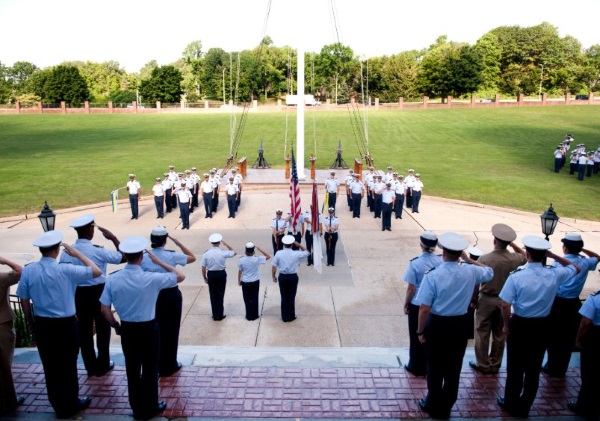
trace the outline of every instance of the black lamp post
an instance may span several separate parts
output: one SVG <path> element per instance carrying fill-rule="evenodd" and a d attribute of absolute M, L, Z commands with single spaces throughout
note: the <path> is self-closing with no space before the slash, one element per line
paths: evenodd
<path fill-rule="evenodd" d="M 553 234 L 558 222 L 559 218 L 555 211 L 550 203 L 550 207 L 540 216 L 541 218 L 542 231 L 545 236 L 547 241 L 549 240 L 549 236 Z"/>
<path fill-rule="evenodd" d="M 46 232 L 54 230 L 56 214 L 52 210 L 45 200 L 45 204 L 41 212 L 38 216 L 39 219 L 43 228 L 44 232 Z"/>

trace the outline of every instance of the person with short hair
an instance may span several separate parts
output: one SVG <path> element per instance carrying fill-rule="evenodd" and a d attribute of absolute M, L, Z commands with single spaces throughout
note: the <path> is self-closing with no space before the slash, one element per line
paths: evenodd
<path fill-rule="evenodd" d="M 23 269 L 16 293 L 19 297 L 24 314 L 35 337 L 45 376 L 48 399 L 58 418 L 70 418 L 90 405 L 91 397 L 78 398 L 79 386 L 77 368 L 77 360 L 79 348 L 79 333 L 76 315 L 75 292 L 77 285 L 102 276 L 102 271 L 88 258 L 81 252 L 67 244 L 62 243 L 63 235 L 61 231 L 51 230 L 36 238 L 32 243 L 34 247 L 38 247 L 42 256 L 39 261 L 26 265 Z M 61 244 L 69 255 L 80 260 L 84 266 L 57 263 Z M 35 317 L 32 309 L 35 308 Z"/>
<path fill-rule="evenodd" d="M 330 177 L 326 179 L 324 183 L 326 192 L 328 196 L 328 206 L 335 209 L 336 202 L 337 200 L 337 196 L 339 192 L 339 188 L 340 182 L 335 176 L 335 171 L 330 171 Z"/>
<path fill-rule="evenodd" d="M 135 178 L 135 174 L 129 174 L 129 180 L 126 185 L 126 188 L 129 194 L 129 198 L 132 216 L 131 215 L 131 219 L 138 219 L 139 209 L 139 198 L 141 194 L 141 186 L 139 182 Z"/>
<path fill-rule="evenodd" d="M 414 169 L 409 169 L 407 175 L 404 179 L 406 187 L 406 192 L 405 196 L 406 202 L 406 208 L 411 209 L 412 209 L 412 185 L 413 183 L 416 179 L 414 173 Z"/>
<path fill-rule="evenodd" d="M 182 313 L 182 293 L 176 284 L 175 286 L 161 290 L 156 301 L 155 313 L 160 333 L 159 376 L 168 377 L 181 369 L 182 365 L 177 360 L 178 343 Z M 170 235 L 164 226 L 157 226 L 151 231 L 150 238 L 152 254 L 162 261 L 173 267 L 180 266 L 185 266 L 196 261 L 194 254 L 178 240 Z M 163 273 L 167 272 L 163 267 L 153 262 L 149 254 L 144 254 L 141 265 L 143 270 L 148 272 Z M 182 251 L 180 252 L 165 249 L 168 238 Z"/>
<path fill-rule="evenodd" d="M 294 237 L 290 235 L 285 235 L 282 240 L 284 248 L 276 253 L 272 263 L 272 275 L 274 284 L 279 282 L 279 286 L 281 298 L 281 317 L 284 322 L 291 322 L 296 319 L 295 308 L 295 300 L 299 279 L 297 273 L 299 264 L 302 259 L 306 258 L 309 254 L 305 247 L 294 241 Z M 301 249 L 296 251 L 292 250 L 292 244 Z M 276 276 L 279 269 L 279 277 Z"/>
<path fill-rule="evenodd" d="M 507 336 L 507 373 L 504 396 L 497 398 L 497 402 L 506 412 L 515 417 L 527 417 L 537 394 L 540 373 L 545 349 L 551 330 L 549 318 L 553 300 L 561 284 L 581 270 L 570 261 L 553 253 L 549 250 L 551 246 L 547 240 L 536 236 L 525 236 L 522 241 L 525 246 L 527 261 L 526 266 L 511 273 L 499 295 L 502 300 L 503 331 Z M 541 265 L 544 257 L 552 258 L 562 266 L 553 267 Z"/>
<path fill-rule="evenodd" d="M 422 255 L 412 258 L 404 274 L 403 279 L 408 285 L 404 302 L 404 312 L 408 317 L 408 326 L 410 346 L 409 349 L 409 362 L 403 366 L 408 372 L 416 376 L 425 376 L 427 370 L 425 349 L 421 343 L 417 334 L 418 328 L 419 303 L 416 299 L 424 276 L 428 271 L 440 265 L 443 261 L 441 255 L 434 254 L 438 241 L 436 234 L 431 231 L 424 231 L 419 238 Z"/>
<path fill-rule="evenodd" d="M 209 287 L 209 291 L 212 313 L 212 317 L 214 321 L 220 321 L 225 318 L 223 302 L 226 288 L 227 277 L 225 259 L 234 257 L 236 253 L 231 246 L 224 241 L 222 235 L 217 232 L 209 236 L 209 241 L 213 247 L 204 253 L 201 260 L 201 268 L 204 281 Z M 229 250 L 220 250 L 221 243 Z"/>
<path fill-rule="evenodd" d="M 204 173 L 204 181 L 200 184 L 200 189 L 203 195 L 203 200 L 205 211 L 205 218 L 212 218 L 212 210 L 213 204 L 212 206 L 213 194 L 213 184 L 209 178 L 209 174 Z"/>
<path fill-rule="evenodd" d="M 506 342 L 506 337 L 503 331 L 502 308 L 502 301 L 498 296 L 511 272 L 527 262 L 524 251 L 514 243 L 518 235 L 509 225 L 499 223 L 492 226 L 491 231 L 493 238 L 493 251 L 482 256 L 478 261 L 494 269 L 494 276 L 492 280 L 475 288 L 473 299 L 473 303 L 475 307 L 475 341 L 474 348 L 476 360 L 469 362 L 470 367 L 484 374 L 496 374 L 501 366 Z M 514 252 L 507 251 L 510 245 Z"/>
<path fill-rule="evenodd" d="M 414 180 L 411 185 L 412 207 L 412 213 L 419 213 L 419 206 L 424 186 L 419 173 L 417 173 Z"/>
<path fill-rule="evenodd" d="M 285 234 L 285 230 L 287 229 L 287 221 L 282 218 L 283 211 L 280 209 L 276 209 L 276 217 L 272 219 L 271 226 L 271 237 L 273 249 L 273 254 L 276 254 L 278 251 L 283 249 L 283 244 L 281 240 Z"/>
<path fill-rule="evenodd" d="M 391 189 L 391 182 L 387 182 L 385 186 L 381 193 L 382 219 L 382 231 L 391 231 L 392 210 L 393 210 L 396 198 L 395 191 Z"/>
<path fill-rule="evenodd" d="M 332 206 L 328 210 L 328 216 L 324 220 L 323 226 L 325 231 L 324 237 L 326 248 L 326 254 L 327 266 L 335 266 L 335 254 L 336 246 L 338 239 L 339 224 L 339 220 L 334 214 L 335 210 Z"/>
<path fill-rule="evenodd" d="M 182 221 L 182 230 L 189 230 L 190 226 L 190 209 L 192 201 L 192 195 L 190 192 L 186 182 L 182 180 L 181 184 L 181 188 L 176 192 L 179 204 L 180 213 Z"/>
<path fill-rule="evenodd" d="M 228 218 L 235 218 L 237 209 L 237 201 L 239 194 L 239 188 L 233 176 L 230 176 L 228 182 L 225 186 L 224 190 L 227 197 L 227 201 L 229 213 Z"/>
<path fill-rule="evenodd" d="M 167 200 L 171 200 L 171 210 L 176 209 L 177 209 L 177 198 L 175 194 L 175 183 L 179 180 L 177 172 L 175 172 L 175 168 L 172 164 L 169 167 L 168 177 L 171 183 L 171 191 L 170 196 L 167 196 Z"/>
<path fill-rule="evenodd" d="M 134 236 L 123 239 L 118 248 L 127 258 L 127 265 L 121 270 L 108 275 L 105 288 L 100 299 L 102 313 L 109 323 L 121 337 L 121 343 L 125 360 L 129 401 L 135 419 L 149 419 L 164 411 L 167 405 L 165 401 L 158 401 L 159 346 L 159 328 L 155 318 L 156 301 L 161 290 L 174 287 L 185 279 L 184 275 L 175 268 L 167 264 L 147 250 L 148 240 L 143 237 Z M 153 263 L 163 268 L 168 273 L 152 273 L 144 271 L 141 266 L 144 252 L 148 253 Z M 112 305 L 119 317 L 120 322 L 113 316 Z"/>
<path fill-rule="evenodd" d="M 87 282 L 82 283 L 77 286 L 75 294 L 75 301 L 80 340 L 81 354 L 88 376 L 102 376 L 114 368 L 114 362 L 110 360 L 109 350 L 111 334 L 111 327 L 102 315 L 99 299 L 105 286 L 108 264 L 120 264 L 126 261 L 124 255 L 118 251 L 120 241 L 113 233 L 95 223 L 95 216 L 91 214 L 85 214 L 71 221 L 70 225 L 77 233 L 78 238 L 72 246 L 86 256 L 98 266 L 102 273 L 100 277 L 94 278 L 90 277 Z M 99 230 L 105 238 L 113 243 L 115 250 L 109 250 L 92 243 L 95 229 Z M 60 256 L 59 262 L 82 266 L 83 262 L 63 251 Z M 94 333 L 96 337 L 97 354 L 94 346 Z"/>
<path fill-rule="evenodd" d="M 350 183 L 349 187 L 352 194 L 352 206 L 353 218 L 360 218 L 361 208 L 361 201 L 365 194 L 365 186 L 361 180 L 360 182 L 359 174 L 353 174 L 354 180 Z"/>
<path fill-rule="evenodd" d="M 580 234 L 576 233 L 566 233 L 562 240 L 563 246 L 564 258 L 572 262 L 581 269 L 579 273 L 560 285 L 553 302 L 550 314 L 550 323 L 552 327 L 552 334 L 549 338 L 547 351 L 548 355 L 546 364 L 542 367 L 542 371 L 553 377 L 565 377 L 568 368 L 581 319 L 579 312 L 581 305 L 580 295 L 586 282 L 589 273 L 596 270 L 600 257 L 597 253 L 584 248 L 584 243 Z M 582 253 L 590 257 L 583 257 Z M 559 265 L 555 261 L 554 266 Z"/>
<path fill-rule="evenodd" d="M 12 271 L 0 273 L 0 416 L 6 415 L 12 412 L 24 402 L 24 396 L 16 394 L 12 372 L 12 365 L 16 340 L 16 334 L 13 321 L 15 316 L 10 307 L 9 300 L 10 287 L 18 283 L 21 276 L 22 270 L 21 266 L 7 259 L 0 257 L 0 265 L 7 265 Z"/>
<path fill-rule="evenodd" d="M 240 258 L 238 264 L 238 285 L 241 286 L 246 310 L 245 318 L 249 321 L 256 320 L 259 316 L 259 299 L 260 277 L 259 269 L 260 265 L 264 265 L 271 256 L 252 242 L 247 242 L 245 248 L 245 255 Z M 255 256 L 255 249 L 262 253 L 262 256 Z"/>
<path fill-rule="evenodd" d="M 161 184 L 162 184 L 164 192 L 165 192 L 165 198 L 166 212 L 167 214 L 171 212 L 173 208 L 172 205 L 172 198 L 171 196 L 173 183 L 171 181 L 169 177 L 169 173 L 164 173 L 164 179 Z"/>
<path fill-rule="evenodd" d="M 406 184 L 404 181 L 404 176 L 394 173 L 395 175 L 394 180 L 392 186 L 395 193 L 395 219 L 402 219 L 402 215 L 403 209 L 406 190 Z"/>
<path fill-rule="evenodd" d="M 451 410 L 457 399 L 462 365 L 467 344 L 468 320 L 467 312 L 475 285 L 489 281 L 493 275 L 492 269 L 470 259 L 464 251 L 468 246 L 468 241 L 460 235 L 453 233 L 446 233 L 440 236 L 438 243 L 443 251 L 442 255 L 443 261 L 440 265 L 428 271 L 423 278 L 417 297 L 419 304 L 418 329 L 417 334 L 421 343 L 425 345 L 427 365 L 427 396 L 418 403 L 421 409 L 435 418 L 449 418 Z M 462 265 L 457 262 L 460 258 L 471 265 Z"/>
<path fill-rule="evenodd" d="M 156 182 L 152 189 L 153 192 L 155 205 L 157 213 L 157 219 L 161 219 L 164 218 L 164 205 L 166 192 L 162 183 L 160 177 L 156 177 Z"/>

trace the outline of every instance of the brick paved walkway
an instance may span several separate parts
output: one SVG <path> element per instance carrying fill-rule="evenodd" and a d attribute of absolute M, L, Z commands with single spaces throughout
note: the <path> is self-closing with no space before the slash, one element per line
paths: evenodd
<path fill-rule="evenodd" d="M 272 368 L 254 367 L 250 368 L 186 366 L 174 376 L 160 380 L 160 398 L 167 401 L 168 408 L 162 415 L 166 417 L 269 418 L 418 418 L 428 417 L 418 409 L 417 400 L 426 395 L 426 383 L 424 378 L 415 378 L 400 368 Z M 458 401 L 451 416 L 479 418 L 505 416 L 495 402 L 496 393 L 502 394 L 506 374 L 503 369 L 498 376 L 484 375 L 465 369 L 462 373 Z M 80 395 L 88 395 L 93 398 L 91 406 L 83 414 L 131 415 L 127 394 L 127 386 L 124 366 L 118 366 L 109 374 L 101 378 L 88 378 L 83 367 L 79 365 Z M 540 389 L 530 416 L 541 417 L 573 415 L 566 407 L 566 400 L 575 398 L 579 389 L 579 369 L 571 367 L 565 379 L 554 379 L 541 376 Z M 17 391 L 26 397 L 25 404 L 19 408 L 19 413 L 51 413 L 52 409 L 47 399 L 42 364 L 14 364 L 13 369 Z"/>

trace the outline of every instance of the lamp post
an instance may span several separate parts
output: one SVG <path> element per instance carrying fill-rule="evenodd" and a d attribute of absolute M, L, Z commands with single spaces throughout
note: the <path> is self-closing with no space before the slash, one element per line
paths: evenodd
<path fill-rule="evenodd" d="M 546 236 L 545 240 L 549 240 L 549 236 L 552 235 L 557 225 L 559 218 L 555 212 L 551 203 L 550 206 L 540 217 L 541 218 L 542 232 Z"/>
<path fill-rule="evenodd" d="M 43 228 L 44 232 L 46 232 L 54 230 L 56 214 L 52 210 L 45 200 L 45 204 L 41 212 L 38 216 L 39 219 Z"/>
<path fill-rule="evenodd" d="M 223 105 L 226 105 L 226 99 L 225 82 L 225 73 L 227 69 L 228 68 L 223 68 Z"/>

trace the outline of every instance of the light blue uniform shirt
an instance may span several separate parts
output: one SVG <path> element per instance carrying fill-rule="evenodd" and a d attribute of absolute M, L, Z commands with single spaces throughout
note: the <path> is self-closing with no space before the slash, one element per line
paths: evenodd
<path fill-rule="evenodd" d="M 209 271 L 216 271 L 225 270 L 226 266 L 225 262 L 227 258 L 231 258 L 235 256 L 235 252 L 232 250 L 223 250 L 217 247 L 213 247 L 205 252 L 202 257 L 201 262 L 201 266 L 206 268 Z"/>
<path fill-rule="evenodd" d="M 584 303 L 579 312 L 583 316 L 592 320 L 593 325 L 600 326 L 600 291 L 597 292 L 589 296 Z"/>
<path fill-rule="evenodd" d="M 417 298 L 417 302 L 431 307 L 431 313 L 440 316 L 458 316 L 466 314 L 472 297 L 475 285 L 486 282 L 492 279 L 493 275 L 493 269 L 489 267 L 485 267 L 474 265 L 465 265 L 454 262 L 442 262 L 439 266 L 425 274 Z"/>
<path fill-rule="evenodd" d="M 187 260 L 188 256 L 183 253 L 173 251 L 164 249 L 163 247 L 152 248 L 151 253 L 155 255 L 158 259 L 167 264 L 174 267 L 177 265 L 184 266 L 187 264 Z M 158 265 L 154 263 L 148 255 L 149 254 L 144 253 L 143 258 L 141 265 L 143 270 L 152 272 L 167 273 L 165 269 Z"/>
<path fill-rule="evenodd" d="M 598 263 L 598 259 L 594 257 L 587 258 L 583 256 L 571 254 L 568 254 L 563 257 L 579 267 L 582 270 L 577 274 L 560 285 L 557 294 L 558 297 L 569 299 L 572 298 L 579 298 L 579 297 L 587 279 L 588 272 L 595 270 Z M 563 267 L 558 262 L 554 262 L 553 267 Z"/>
<path fill-rule="evenodd" d="M 92 268 L 85 266 L 78 266 L 70 264 L 59 264 L 54 258 L 43 257 L 37 262 L 26 265 L 23 269 L 16 295 L 25 300 L 31 300 L 35 308 L 35 315 L 44 317 L 55 318 L 71 317 L 76 313 L 74 296 L 76 287 L 92 277 Z"/>
<path fill-rule="evenodd" d="M 519 316 L 527 318 L 534 318 L 545 317 L 549 315 L 554 299 L 559 288 L 560 284 L 564 282 L 576 274 L 576 268 L 572 265 L 556 267 L 544 266 L 540 263 L 529 263 L 523 268 L 512 272 L 498 296 L 505 302 L 513 305 L 513 313 Z"/>
<path fill-rule="evenodd" d="M 407 283 L 416 287 L 415 292 L 411 300 L 411 304 L 416 305 L 420 304 L 417 300 L 417 296 L 424 276 L 426 272 L 440 265 L 443 261 L 442 257 L 433 253 L 425 252 L 422 255 L 412 259 L 404 274 L 403 279 Z"/>
<path fill-rule="evenodd" d="M 303 251 L 299 250 L 295 251 L 290 248 L 285 248 L 276 252 L 272 262 L 272 266 L 276 266 L 279 270 L 280 274 L 296 274 L 297 272 L 300 261 L 310 255 L 308 251 Z"/>
<path fill-rule="evenodd" d="M 238 268 L 242 271 L 241 282 L 252 282 L 256 281 L 260 279 L 259 270 L 259 266 L 266 263 L 266 256 L 242 256 L 238 263 Z"/>
<path fill-rule="evenodd" d="M 123 256 L 119 251 L 109 250 L 99 246 L 93 245 L 91 241 L 86 239 L 79 239 L 71 246 L 79 251 L 94 263 L 95 263 L 102 273 L 101 277 L 95 278 L 89 277 L 91 278 L 78 286 L 92 286 L 105 283 L 106 279 L 107 264 L 120 264 Z M 84 266 L 82 262 L 78 259 L 69 255 L 63 251 L 60 256 L 60 263 L 69 263 L 80 266 Z"/>
<path fill-rule="evenodd" d="M 100 302 L 107 306 L 113 305 L 118 314 L 120 319 L 127 322 L 145 322 L 155 319 L 155 310 L 157 298 L 161 289 L 171 288 L 177 285 L 177 273 L 153 273 L 143 271 L 140 265 L 133 265 L 127 264 L 123 269 L 108 276 L 104 290 L 100 298 Z"/>

